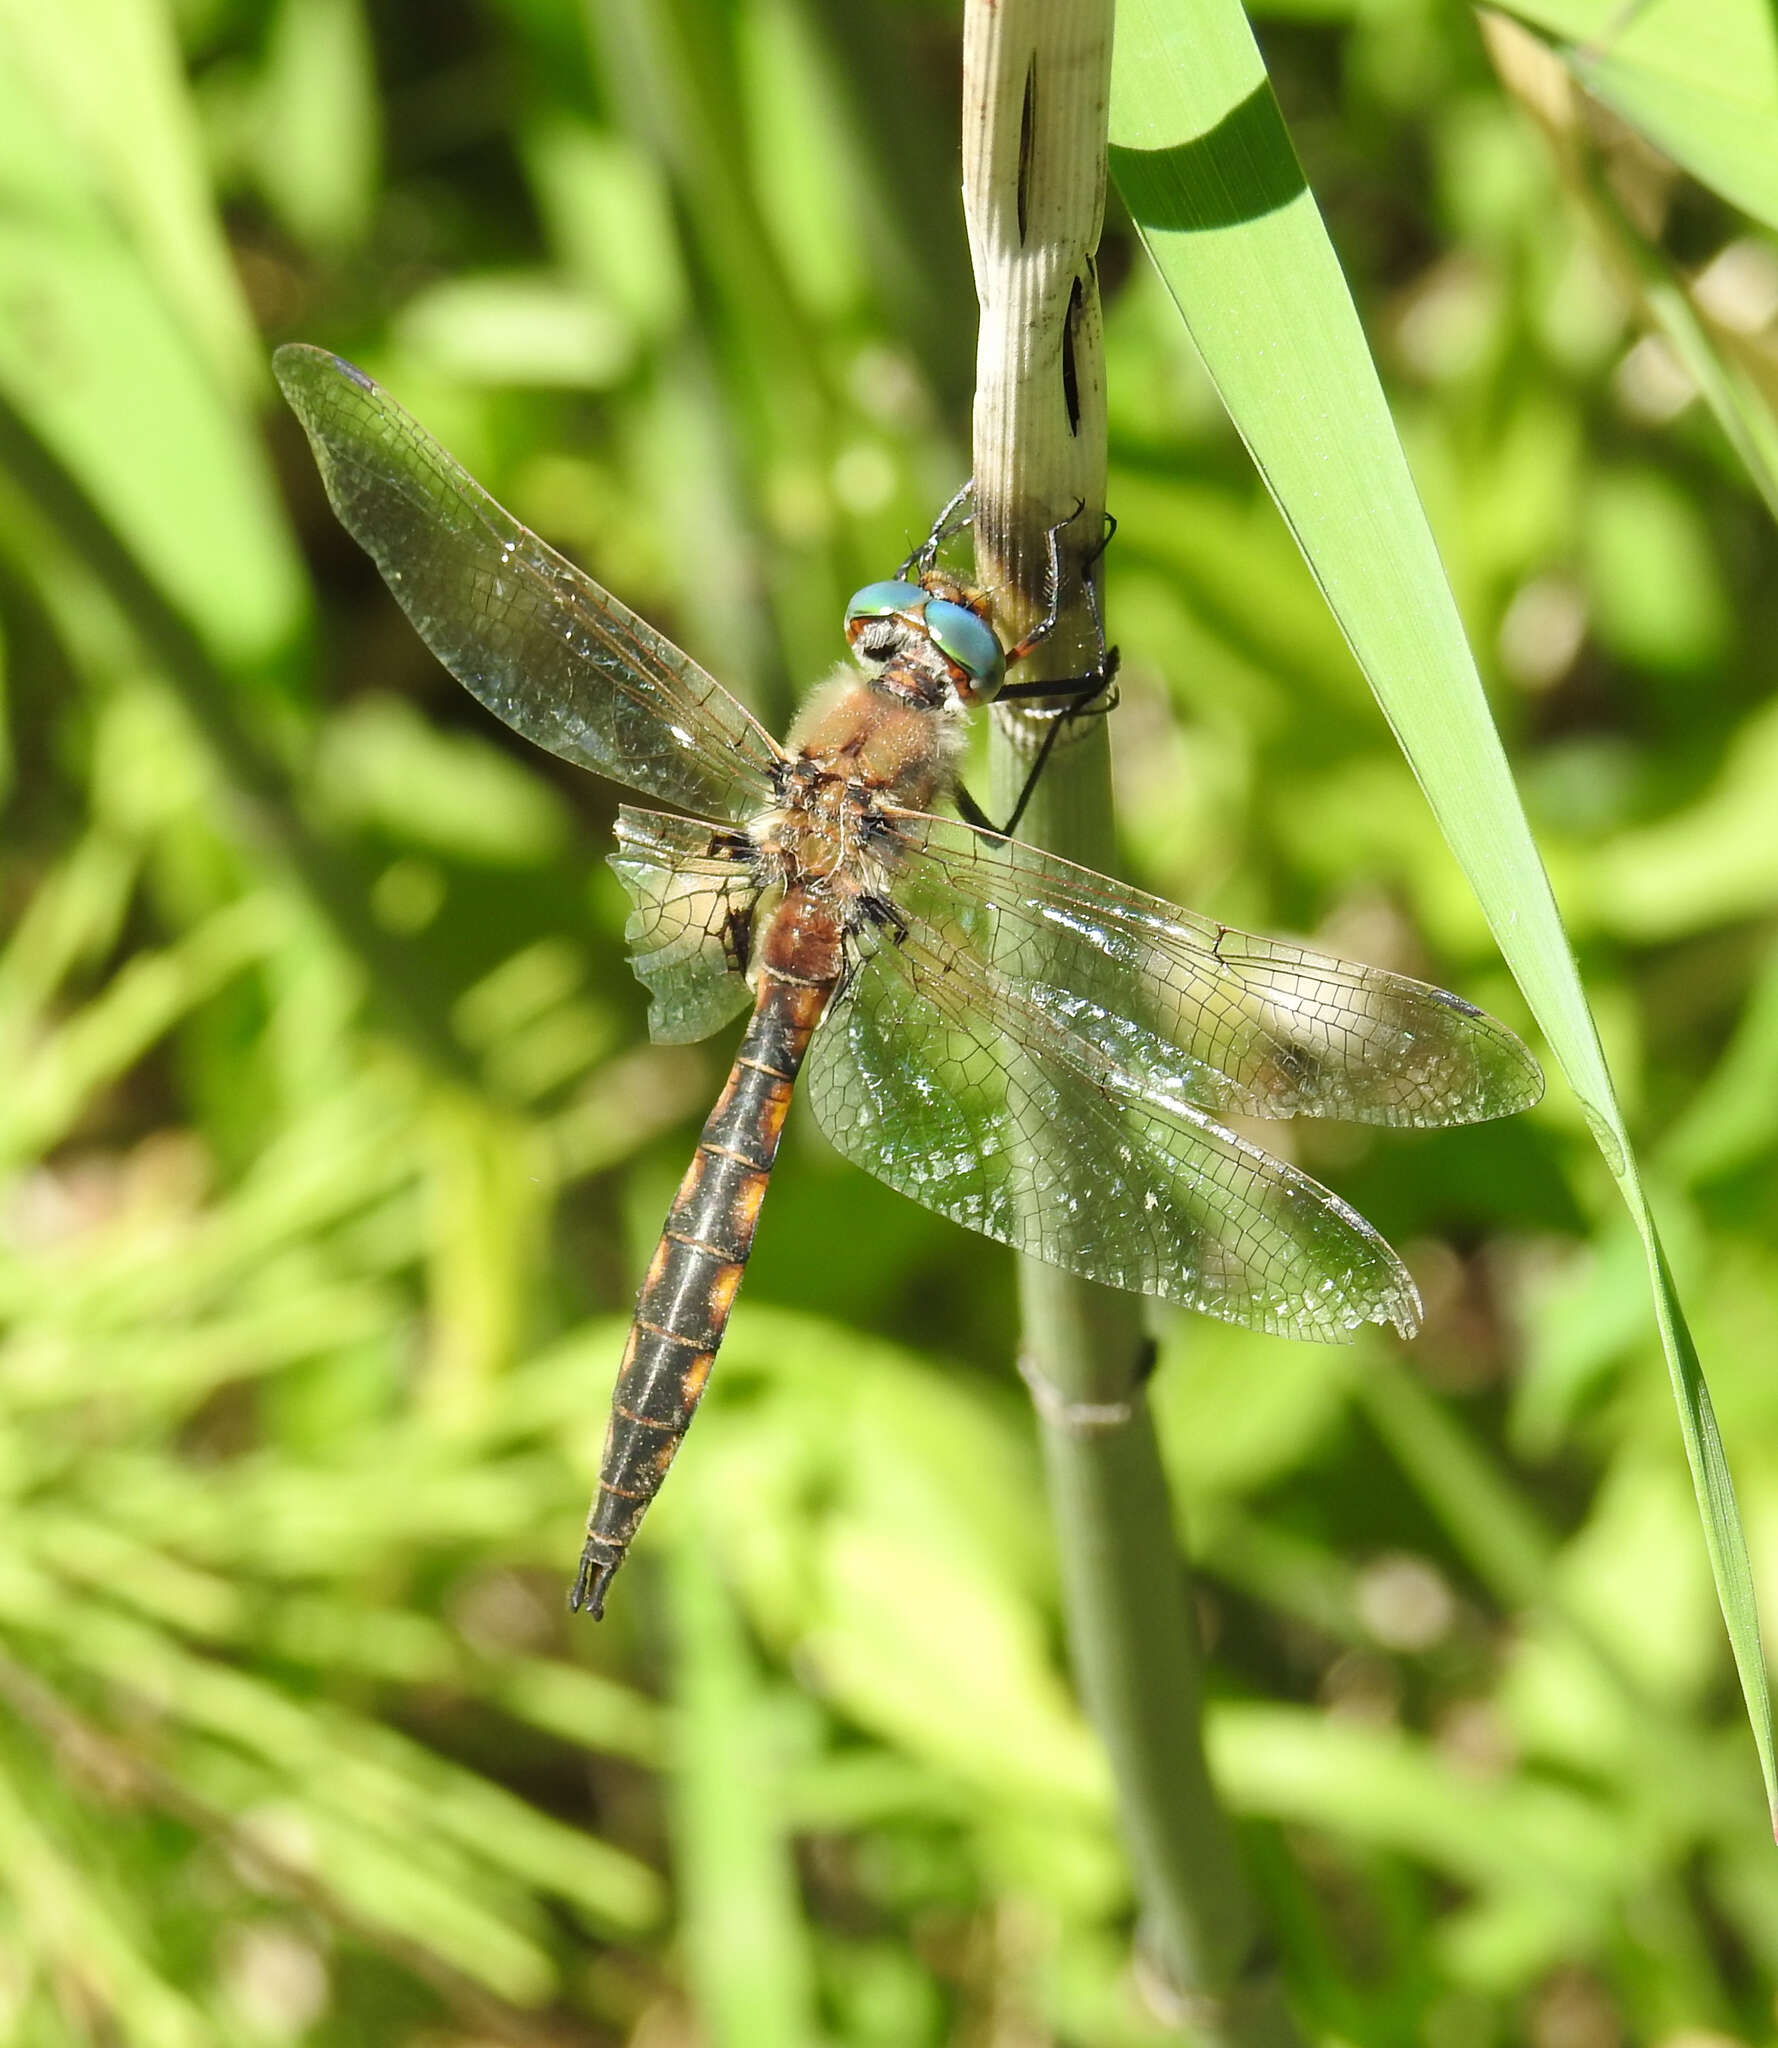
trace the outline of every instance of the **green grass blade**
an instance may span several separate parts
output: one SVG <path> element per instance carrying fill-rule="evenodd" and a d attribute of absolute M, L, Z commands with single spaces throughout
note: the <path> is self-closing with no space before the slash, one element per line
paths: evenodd
<path fill-rule="evenodd" d="M 1643 293 L 1648 312 L 1676 356 L 1692 378 L 1773 515 L 1778 519 L 1778 421 L 1753 375 L 1720 345 L 1673 273 L 1644 244 L 1636 250 L 1643 277 Z M 1774 127 L 1774 142 L 1778 151 L 1778 126 Z"/>
<path fill-rule="evenodd" d="M 714 1567 L 715 1541 L 700 1527 L 682 1541 L 672 1562 L 670 1587 L 677 1638 L 677 1762 L 674 1832 L 686 1974 L 712 2048 L 795 2048 L 815 2038 L 813 1962 L 799 1905 L 775 1754 L 782 1738 L 729 1592 Z"/>
<path fill-rule="evenodd" d="M 0 1157 L 9 1162 L 43 1152 L 62 1140 L 100 1088 L 117 1079 L 186 1013 L 266 952 L 279 924 L 275 898 L 253 896 L 235 901 L 166 951 L 141 953 L 116 975 L 103 993 L 53 1032 L 15 1072 L 16 1092 L 0 1115 Z"/>
<path fill-rule="evenodd" d="M 115 7 L 110 0 L 70 0 L 67 6 L 43 8 L 2 0 L 0 19 L 19 81 L 65 136 L 77 139 L 92 179 L 151 280 L 226 391 L 239 402 L 266 385 L 265 353 L 246 301 L 209 183 L 204 128 L 185 77 L 172 10 L 151 6 Z"/>
<path fill-rule="evenodd" d="M 1182 9 L 1131 0 L 1121 12 L 1112 104 L 1112 173 L 1204 361 L 1369 681 L 1582 1108 L 1641 1234 L 1710 1559 L 1771 1801 L 1778 1806 L 1778 1765 L 1747 1551 L 1707 1390 L 1663 1254 L 1568 941 L 1501 749 L 1447 582 L 1336 258 L 1287 136 L 1244 17 L 1231 0 L 1197 0 Z"/>
<path fill-rule="evenodd" d="M 1769 226 L 1778 226 L 1778 18 L 1765 0 L 1685 0 L 1683 5 L 1625 5 L 1622 0 L 1517 0 L 1509 11 L 1558 38 L 1571 69 L 1590 92 L 1702 182 Z"/>
<path fill-rule="evenodd" d="M 118 1905 L 66 1853 L 25 1804 L 26 1771 L 41 1772 L 42 1760 L 9 1743 L 10 1753 L 0 1760 L 0 1852 L 10 1890 L 42 1961 L 79 1995 L 95 2026 L 123 2048 L 202 2048 L 216 2038 L 201 2012 L 161 1971 Z"/>
<path fill-rule="evenodd" d="M 1543 41 L 1503 16 L 1484 16 L 1483 37 L 1500 77 L 1547 136 L 1564 182 L 1570 187 L 1609 267 L 1690 376 L 1774 516 L 1778 518 L 1778 419 L 1747 360 L 1748 339 L 1711 325 L 1679 269 L 1633 222 L 1613 186 L 1606 157 L 1557 58 Z M 1778 106 L 1765 116 L 1766 155 L 1777 164 Z"/>
<path fill-rule="evenodd" d="M 209 654 L 230 665 L 269 666 L 284 658 L 302 619 L 301 565 L 275 499 L 270 470 L 250 417 L 220 389 L 213 367 L 172 317 L 163 288 L 92 187 L 107 171 L 90 163 L 64 124 L 82 118 L 78 109 L 41 92 L 35 70 L 7 33 L 0 33 L 0 296 L 31 313 L 0 326 L 0 391 L 96 505 L 155 591 L 188 618 Z M 27 471 L 18 479 L 30 493 L 35 481 Z"/>

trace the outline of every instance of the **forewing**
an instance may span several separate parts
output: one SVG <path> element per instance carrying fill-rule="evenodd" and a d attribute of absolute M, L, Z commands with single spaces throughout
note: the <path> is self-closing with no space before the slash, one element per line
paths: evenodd
<path fill-rule="evenodd" d="M 894 817 L 904 854 L 893 886 L 896 903 L 942 918 L 947 902 L 968 902 L 982 915 L 982 947 L 1002 974 L 1022 978 L 1028 1004 L 1100 1043 L 1134 1071 L 1210 1110 L 1271 1117 L 1304 1114 L 1391 1125 L 1447 1125 L 1501 1116 L 1529 1106 L 1542 1094 L 1542 1072 L 1514 1033 L 1462 999 L 1417 980 L 1225 927 L 1013 840 L 983 834 L 951 820 L 900 812 Z"/>
<path fill-rule="evenodd" d="M 507 513 L 373 381 L 341 359 L 307 344 L 279 348 L 273 365 L 286 397 L 306 430 L 336 515 L 373 560 L 429 648 L 478 700 L 517 732 L 555 754 L 672 805 L 743 821 L 771 800 L 766 777 L 780 750 L 748 712 L 701 668 Z"/>
<path fill-rule="evenodd" d="M 841 1152 L 915 1201 L 1030 1255 L 1096 1280 L 1173 1300 L 1242 1326 L 1297 1337 L 1338 1339 L 1368 1320 L 1414 1330 L 1420 1308 L 1412 1280 L 1388 1246 L 1356 1212 L 1305 1175 L 1234 1137 L 1176 1091 L 1168 1096 L 1028 1000 L 1018 981 L 998 976 L 966 914 L 944 927 L 908 915 L 904 933 L 883 938 L 858 967 L 818 1029 L 804 1080 L 820 1125 Z"/>
<path fill-rule="evenodd" d="M 649 1031 L 656 1043 L 688 1043 L 707 1036 L 747 1004 L 750 992 L 745 977 L 760 889 L 746 836 L 710 823 L 624 806 L 617 819 L 617 850 L 608 857 L 633 902 L 625 933 L 634 972 L 650 992 Z"/>

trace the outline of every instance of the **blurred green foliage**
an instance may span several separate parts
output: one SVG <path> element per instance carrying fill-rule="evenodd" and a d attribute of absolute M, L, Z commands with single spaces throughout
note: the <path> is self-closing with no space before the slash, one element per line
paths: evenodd
<path fill-rule="evenodd" d="M 1068 1689 L 1004 1258 L 792 1135 L 713 1394 L 600 1630 L 563 1612 L 626 1308 L 723 1051 L 647 1048 L 604 853 L 614 793 L 512 743 L 436 670 L 327 513 L 294 424 L 270 408 L 267 346 L 300 335 L 365 362 L 501 497 L 777 719 L 831 659 L 847 592 L 893 565 L 963 474 L 973 306 L 955 194 L 955 19 L 893 0 L 483 0 L 89 1 L 0 8 L 0 669 L 5 685 L 0 991 L 0 2037 L 28 2045 L 267 2043 L 1134 2044 L 1164 2038 L 1129 1970 L 1131 1904 L 1101 1760 Z M 1214 1655 L 1213 1761 L 1246 1835 L 1306 2025 L 1324 2038 L 1458 2048 L 1771 2039 L 1778 1884 L 1631 1235 L 1568 1098 L 1508 1126 L 1417 1138 L 1305 1130 L 1288 1140 L 1411 1254 L 1430 1312 L 1419 1343 L 1319 1350 L 1165 1318 L 1155 1395 Z M 1266 57 L 1365 316 L 1648 1157 L 1768 1587 L 1778 1558 L 1778 875 L 1774 537 L 1758 479 L 1664 341 L 1561 154 L 1500 86 L 1470 18 L 1416 0 L 1265 14 Z M 1107 605 L 1127 662 L 1116 744 L 1127 871 L 1198 908 L 1423 972 L 1522 1020 L 1476 909 L 1163 298 L 1114 221 L 1105 254 L 1116 542 Z M 1623 210 L 1749 395 L 1775 388 L 1773 239 L 1620 137 Z"/>

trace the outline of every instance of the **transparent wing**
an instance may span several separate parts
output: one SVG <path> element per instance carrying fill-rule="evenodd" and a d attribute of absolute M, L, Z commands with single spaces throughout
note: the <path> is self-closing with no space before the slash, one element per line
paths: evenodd
<path fill-rule="evenodd" d="M 650 991 L 649 1031 L 656 1043 L 687 1043 L 706 1037 L 747 1004 L 751 995 L 745 978 L 760 887 L 753 864 L 753 848 L 745 835 L 711 823 L 627 807 L 619 809 L 616 850 L 608 858 L 634 904 L 624 931 L 634 973 Z"/>
<path fill-rule="evenodd" d="M 343 360 L 310 345 L 285 345 L 273 358 L 278 380 L 310 439 L 334 512 L 370 556 L 429 648 L 480 702 L 520 734 L 562 758 L 682 808 L 743 821 L 772 800 L 765 776 L 780 754 L 775 742 L 740 704 L 701 668 L 508 514 L 374 382 Z"/>
<path fill-rule="evenodd" d="M 1032 1256 L 1111 1285 L 1161 1296 L 1244 1326 L 1297 1337 L 1337 1339 L 1367 1321 L 1417 1328 L 1420 1302 L 1406 1269 L 1366 1221 L 1323 1187 L 1218 1126 L 1177 1088 L 1168 1094 L 1059 1020 L 983 957 L 968 912 L 943 927 L 912 913 L 864 959 L 818 1028 L 804 1080 L 819 1123 L 840 1152 L 918 1202 Z"/>
<path fill-rule="evenodd" d="M 943 920 L 946 905 L 969 903 L 978 914 L 977 944 L 1001 974 L 1022 979 L 1024 1004 L 1064 1028 L 1080 1032 L 1164 1092 L 1184 1091 L 1201 1108 L 1269 1117 L 1303 1114 L 1403 1126 L 1448 1125 L 1510 1114 L 1537 1101 L 1544 1082 L 1536 1061 L 1512 1031 L 1458 997 L 1417 980 L 1225 927 L 1023 844 L 923 814 L 894 813 L 901 853 L 892 892 L 898 907 Z"/>

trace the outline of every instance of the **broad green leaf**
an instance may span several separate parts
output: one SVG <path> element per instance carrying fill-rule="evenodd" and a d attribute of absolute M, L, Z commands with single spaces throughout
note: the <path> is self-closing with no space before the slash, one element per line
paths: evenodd
<path fill-rule="evenodd" d="M 1231 0 L 1195 0 L 1186 8 L 1130 0 L 1120 15 L 1112 110 L 1112 173 L 1208 369 L 1365 673 L 1583 1110 L 1641 1234 L 1706 1542 L 1771 1802 L 1778 1806 L 1778 1768 L 1749 1559 L 1708 1389 L 1677 1298 L 1571 951 L 1499 743 L 1434 542 L 1402 452 L 1345 281 L 1283 124 L 1245 19 Z"/>

